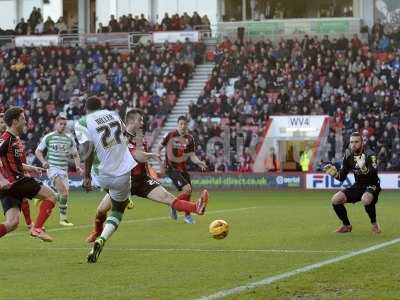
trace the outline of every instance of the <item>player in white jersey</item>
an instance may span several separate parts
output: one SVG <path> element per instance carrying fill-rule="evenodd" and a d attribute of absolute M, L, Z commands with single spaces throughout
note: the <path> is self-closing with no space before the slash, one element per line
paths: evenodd
<path fill-rule="evenodd" d="M 122 219 L 130 194 L 130 175 L 131 171 L 137 164 L 130 153 L 128 148 L 127 141 L 123 133 L 126 128 L 116 112 L 101 109 L 101 102 L 99 98 L 92 96 L 87 99 L 86 105 L 87 117 L 82 119 L 75 126 L 76 135 L 80 144 L 84 144 L 87 149 L 88 154 L 85 160 L 85 169 L 83 183 L 84 188 L 89 192 L 91 189 L 91 172 L 94 158 L 96 154 L 99 161 L 98 172 L 97 178 L 102 189 L 107 189 L 112 201 L 112 206 L 111 213 L 107 218 L 106 223 L 100 237 L 96 239 L 90 252 L 87 257 L 88 263 L 95 263 L 103 248 L 105 243 L 117 229 Z"/>
<path fill-rule="evenodd" d="M 82 170 L 80 166 L 80 160 L 74 138 L 66 132 L 67 119 L 65 115 L 60 114 L 56 119 L 55 130 L 44 136 L 37 148 L 35 154 L 42 164 L 43 168 L 47 169 L 47 174 L 51 184 L 56 190 L 58 194 L 58 200 L 60 212 L 60 225 L 65 226 L 73 226 L 73 224 L 67 220 L 67 205 L 69 193 L 68 163 L 71 155 L 74 159 L 76 170 L 82 175 Z M 47 148 L 47 154 L 45 159 L 43 152 Z"/>

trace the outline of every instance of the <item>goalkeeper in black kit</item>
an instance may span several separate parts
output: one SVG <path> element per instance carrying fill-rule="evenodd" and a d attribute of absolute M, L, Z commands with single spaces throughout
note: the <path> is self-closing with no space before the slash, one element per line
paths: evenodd
<path fill-rule="evenodd" d="M 359 133 L 356 132 L 350 135 L 350 146 L 345 152 L 341 168 L 338 171 L 335 166 L 331 164 L 325 165 L 323 169 L 325 172 L 342 182 L 345 180 L 349 172 L 353 172 L 355 179 L 355 183 L 350 187 L 336 193 L 332 198 L 332 202 L 333 208 L 338 217 L 344 224 L 335 230 L 338 233 L 346 233 L 352 231 L 352 226 L 347 215 L 347 211 L 344 204 L 347 203 L 355 203 L 361 201 L 370 219 L 372 226 L 372 232 L 377 234 L 381 232 L 380 227 L 376 220 L 376 205 L 380 191 L 380 182 L 377 171 L 377 162 L 375 153 L 364 147 L 362 137 Z"/>

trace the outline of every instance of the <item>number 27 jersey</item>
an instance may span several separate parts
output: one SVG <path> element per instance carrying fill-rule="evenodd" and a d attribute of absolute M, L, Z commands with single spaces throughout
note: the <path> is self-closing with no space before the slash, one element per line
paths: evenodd
<path fill-rule="evenodd" d="M 129 151 L 126 139 L 122 132 L 122 123 L 117 113 L 113 111 L 105 110 L 99 110 L 86 115 L 78 121 L 75 126 L 75 132 L 79 143 L 82 144 L 88 141 L 94 145 L 96 153 L 100 163 L 98 168 L 99 172 L 99 175 L 120 176 L 129 172 L 137 165 Z"/>

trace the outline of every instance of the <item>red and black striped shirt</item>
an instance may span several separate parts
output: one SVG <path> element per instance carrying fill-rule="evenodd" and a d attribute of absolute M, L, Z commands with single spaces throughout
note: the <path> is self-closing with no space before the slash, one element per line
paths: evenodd
<path fill-rule="evenodd" d="M 174 169 L 181 172 L 187 172 L 186 163 L 189 157 L 187 156 L 191 153 L 195 151 L 195 144 L 193 136 L 189 134 L 183 135 L 179 134 L 178 130 L 175 130 L 168 133 L 164 138 L 161 144 L 166 148 L 166 157 L 165 162 L 166 168 Z"/>
<path fill-rule="evenodd" d="M 140 162 L 136 160 L 137 161 L 137 165 L 133 168 L 131 172 L 131 176 L 138 176 L 145 175 L 143 174 L 149 175 L 148 164 L 147 162 Z M 148 149 L 147 143 L 143 139 L 142 145 L 144 146 L 137 145 L 137 141 L 136 143 L 133 139 L 129 141 L 128 147 L 130 152 L 135 159 L 135 154 L 136 150 L 141 150 L 147 153 Z"/>
<path fill-rule="evenodd" d="M 23 163 L 26 163 L 26 158 L 23 145 L 19 137 L 15 136 L 7 130 L 1 135 L 0 142 L 0 158 L 3 166 L 0 170 L 2 175 L 11 183 L 23 177 L 24 177 Z"/>

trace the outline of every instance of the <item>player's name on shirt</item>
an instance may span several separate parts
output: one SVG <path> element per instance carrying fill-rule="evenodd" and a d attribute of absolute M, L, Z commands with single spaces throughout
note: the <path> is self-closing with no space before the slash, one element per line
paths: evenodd
<path fill-rule="evenodd" d="M 115 120 L 115 119 L 112 114 L 109 114 L 102 116 L 96 119 L 95 118 L 95 122 L 99 125 L 101 125 L 105 124 L 110 121 Z"/>

